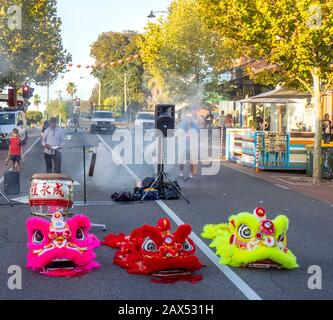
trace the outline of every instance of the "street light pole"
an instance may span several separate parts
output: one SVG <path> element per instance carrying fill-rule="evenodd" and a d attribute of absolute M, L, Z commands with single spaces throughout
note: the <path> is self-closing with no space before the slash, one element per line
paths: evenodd
<path fill-rule="evenodd" d="M 58 107 L 59 123 L 59 127 L 61 127 L 61 118 L 60 109 L 61 95 L 62 91 L 60 89 L 59 91 L 55 92 L 58 93 Z"/>
<path fill-rule="evenodd" d="M 98 105 L 100 108 L 101 104 L 101 100 L 102 86 L 102 84 L 100 78 L 98 82 L 99 83 L 98 96 Z"/>

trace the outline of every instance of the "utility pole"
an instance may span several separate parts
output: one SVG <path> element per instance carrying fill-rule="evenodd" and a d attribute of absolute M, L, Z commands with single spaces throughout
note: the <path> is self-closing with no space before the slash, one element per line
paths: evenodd
<path fill-rule="evenodd" d="M 61 95 L 62 91 L 60 90 L 56 92 L 58 95 L 58 109 L 59 123 L 59 127 L 61 127 L 61 120 L 60 107 L 61 99 L 62 99 Z"/>
<path fill-rule="evenodd" d="M 99 84 L 98 93 L 98 105 L 100 108 L 101 104 L 101 100 L 102 86 L 101 80 L 99 78 L 99 81 L 98 86 Z"/>

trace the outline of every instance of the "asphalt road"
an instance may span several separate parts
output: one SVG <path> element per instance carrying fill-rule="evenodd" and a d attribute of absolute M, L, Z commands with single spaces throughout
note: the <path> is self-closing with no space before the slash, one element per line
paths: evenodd
<path fill-rule="evenodd" d="M 203 281 L 197 284 L 182 282 L 171 284 L 153 284 L 148 276 L 130 275 L 124 270 L 112 264 L 114 250 L 103 246 L 97 249 L 98 260 L 103 267 L 83 277 L 69 279 L 44 277 L 25 269 L 26 257 L 26 239 L 25 222 L 30 214 L 29 207 L 22 204 L 14 207 L 0 206 L 0 299 L 155 299 L 159 300 L 214 299 L 333 299 L 333 251 L 331 247 L 333 240 L 333 208 L 323 203 L 306 197 L 290 190 L 285 190 L 266 182 L 222 166 L 219 174 L 212 176 L 200 176 L 190 182 L 180 182 L 184 192 L 191 201 L 189 205 L 183 200 L 129 204 L 101 203 L 110 200 L 110 195 L 116 191 L 130 191 L 135 186 L 137 177 L 142 178 L 153 175 L 154 167 L 149 165 L 124 165 L 113 162 L 111 150 L 116 144 L 109 135 L 92 135 L 81 132 L 77 134 L 67 132 L 68 140 L 63 151 L 63 172 L 71 175 L 80 185 L 75 187 L 75 201 L 83 201 L 83 175 L 82 144 L 97 146 L 98 157 L 94 177 L 88 179 L 88 201 L 100 201 L 94 205 L 88 207 L 87 214 L 94 223 L 106 223 L 108 229 L 106 233 L 97 227 L 92 230 L 99 238 L 103 238 L 108 232 L 130 232 L 135 228 L 146 223 L 155 224 L 160 217 L 172 217 L 173 228 L 180 222 L 189 223 L 193 228 L 195 240 L 198 246 L 198 256 L 206 266 L 200 272 L 204 277 Z M 225 222 L 229 215 L 243 211 L 251 211 L 258 206 L 265 206 L 271 218 L 282 213 L 287 214 L 290 220 L 290 228 L 288 234 L 288 246 L 297 257 L 300 268 L 292 271 L 254 270 L 222 267 L 215 264 L 217 258 L 208 247 L 209 241 L 199 238 L 203 226 L 208 223 L 218 223 Z M 21 174 L 21 193 L 18 197 L 24 197 L 28 194 L 30 178 L 33 173 L 44 172 L 43 152 L 38 142 L 29 151 L 25 158 L 26 163 Z M 22 266 L 22 290 L 9 290 L 7 283 L 10 276 L 7 272 L 10 265 Z M 312 290 L 308 289 L 308 268 L 313 265 L 321 266 L 322 273 L 322 290 Z M 177 169 L 168 167 L 171 176 L 177 176 Z M 77 205 L 71 212 L 81 213 L 84 209 Z M 29 142 L 31 146 L 36 138 L 31 138 Z M 87 158 L 87 167 L 90 159 L 89 152 Z"/>

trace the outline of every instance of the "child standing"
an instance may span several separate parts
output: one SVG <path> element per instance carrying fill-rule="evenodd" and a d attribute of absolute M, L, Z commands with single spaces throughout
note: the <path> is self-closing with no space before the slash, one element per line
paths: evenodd
<path fill-rule="evenodd" d="M 9 158 L 12 162 L 12 171 L 20 172 L 20 162 L 22 158 L 22 149 L 21 140 L 19 137 L 19 133 L 18 129 L 14 128 L 12 132 L 11 136 L 9 140 L 9 150 L 8 152 L 7 165 Z"/>

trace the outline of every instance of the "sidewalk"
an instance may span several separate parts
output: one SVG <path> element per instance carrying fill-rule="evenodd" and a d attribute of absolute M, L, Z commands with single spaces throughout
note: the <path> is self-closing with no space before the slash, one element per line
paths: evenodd
<path fill-rule="evenodd" d="M 304 172 L 296 173 L 298 172 L 278 171 L 261 171 L 257 172 L 254 168 L 247 167 L 239 164 L 223 160 L 222 165 L 244 173 L 253 177 L 261 179 L 271 183 L 277 186 L 286 190 L 293 190 L 314 199 L 320 200 L 332 206 L 333 208 L 333 180 L 325 180 L 319 185 L 312 185 L 312 177 L 307 177 Z"/>

